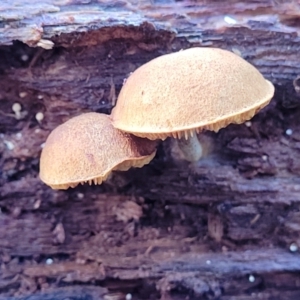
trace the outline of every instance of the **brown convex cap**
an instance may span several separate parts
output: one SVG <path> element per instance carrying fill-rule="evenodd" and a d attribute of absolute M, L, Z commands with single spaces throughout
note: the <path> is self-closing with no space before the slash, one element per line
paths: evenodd
<path fill-rule="evenodd" d="M 229 51 L 213 48 L 192 48 L 187 50 L 161 56 L 143 65 L 130 75 L 122 88 L 115 108 L 112 113 L 113 125 L 120 130 L 151 139 L 164 139 L 169 136 L 177 137 L 188 136 L 205 129 L 217 131 L 231 123 L 241 123 L 253 117 L 256 112 L 268 104 L 274 93 L 274 87 L 271 82 L 265 79 L 257 69 L 240 57 Z"/>
<path fill-rule="evenodd" d="M 118 170 L 123 171 L 127 170 L 131 167 L 141 167 L 145 164 L 149 163 L 155 154 L 155 143 L 146 139 L 142 139 L 122 132 L 114 128 L 111 123 L 109 116 L 97 113 L 86 113 L 69 120 L 52 131 L 48 137 L 42 152 L 40 162 L 40 177 L 43 182 L 55 189 L 65 189 L 76 186 L 80 183 L 90 183 L 101 184 L 108 176 L 112 170 Z"/>

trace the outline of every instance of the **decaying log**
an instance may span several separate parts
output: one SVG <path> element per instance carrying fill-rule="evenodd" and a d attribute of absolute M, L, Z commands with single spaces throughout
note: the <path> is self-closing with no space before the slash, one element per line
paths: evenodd
<path fill-rule="evenodd" d="M 265 0 L 261 1 L 166 1 L 90 1 L 54 0 L 34 1 L 2 0 L 0 7 L 0 210 L 0 299 L 94 299 L 267 299 L 299 299 L 300 243 L 300 137 L 299 133 L 300 97 L 300 4 L 296 1 Z M 160 144 L 155 158 L 147 167 L 114 174 L 111 180 L 99 186 L 82 186 L 65 191 L 52 191 L 38 179 L 39 156 L 44 142 L 51 130 L 71 117 L 87 111 L 110 113 L 125 79 L 140 65 L 160 55 L 196 46 L 219 47 L 233 51 L 255 65 L 276 87 L 275 97 L 269 105 L 249 122 L 241 125 L 231 125 L 217 133 L 205 132 L 201 137 L 206 150 L 206 157 L 196 164 L 190 164 L 181 159 L 176 145 L 171 139 Z"/>

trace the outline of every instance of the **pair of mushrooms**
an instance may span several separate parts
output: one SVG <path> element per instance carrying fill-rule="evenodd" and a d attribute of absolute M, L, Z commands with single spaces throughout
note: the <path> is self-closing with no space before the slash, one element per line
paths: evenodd
<path fill-rule="evenodd" d="M 198 161 L 202 154 L 202 149 L 196 134 L 204 130 L 210 130 L 217 131 L 231 123 L 242 123 L 251 118 L 262 108 L 269 103 L 274 93 L 274 86 L 260 74 L 257 69 L 235 54 L 228 51 L 214 48 L 192 48 L 187 50 L 161 56 L 145 64 L 132 73 L 125 83 L 120 92 L 117 103 L 110 116 L 97 113 L 87 113 L 73 118 L 56 128 L 49 136 L 42 151 L 40 165 L 40 179 L 55 189 L 66 189 L 85 182 L 101 184 L 113 170 L 127 170 L 131 167 L 141 167 L 150 162 L 155 155 L 156 149 L 156 140 L 171 137 L 178 139 L 179 146 L 188 161 Z"/>

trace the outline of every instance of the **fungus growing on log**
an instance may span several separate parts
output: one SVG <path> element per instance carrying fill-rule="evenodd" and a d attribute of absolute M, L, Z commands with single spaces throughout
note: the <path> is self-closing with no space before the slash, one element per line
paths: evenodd
<path fill-rule="evenodd" d="M 110 173 L 114 170 L 125 171 L 132 167 L 141 167 L 150 162 L 156 153 L 155 142 L 130 135 L 122 132 L 112 126 L 110 119 L 108 115 L 90 112 L 72 118 L 52 131 L 48 137 L 42 152 L 40 162 L 40 177 L 42 181 L 54 189 L 65 189 L 76 186 L 80 183 L 99 184 L 106 180 Z"/>
<path fill-rule="evenodd" d="M 232 123 L 240 124 L 250 119 L 261 109 L 269 103 L 274 93 L 274 87 L 256 68 L 234 53 L 225 50 L 214 48 L 192 48 L 187 50 L 160 56 L 143 65 L 133 72 L 126 81 L 120 92 L 117 103 L 112 113 L 113 124 L 116 128 L 134 135 L 152 140 L 170 137 L 178 139 L 179 146 L 188 161 L 198 161 L 202 155 L 202 148 L 196 134 L 206 130 L 216 131 Z"/>

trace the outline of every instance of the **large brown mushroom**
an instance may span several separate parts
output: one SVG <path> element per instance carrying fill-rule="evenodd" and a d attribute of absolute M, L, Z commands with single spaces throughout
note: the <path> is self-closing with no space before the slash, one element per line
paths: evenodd
<path fill-rule="evenodd" d="M 106 115 L 97 113 L 86 113 L 72 118 L 52 131 L 48 137 L 42 152 L 40 162 L 40 177 L 42 181 L 54 189 L 65 189 L 76 186 L 80 183 L 101 184 L 113 170 L 125 171 L 132 167 L 141 167 L 151 161 L 155 154 L 155 142 L 130 135 L 122 132 L 112 126 L 110 118 Z"/>
<path fill-rule="evenodd" d="M 271 82 L 265 79 L 259 71 L 245 60 L 233 53 L 228 51 L 214 48 L 193 48 L 161 56 L 143 65 L 130 75 L 122 88 L 118 98 L 117 104 L 112 113 L 113 125 L 120 130 L 131 133 L 137 136 L 150 139 L 165 139 L 170 136 L 179 139 L 179 145 L 187 160 L 196 161 L 202 156 L 202 149 L 196 134 L 204 130 L 217 131 L 231 123 L 242 123 L 251 118 L 261 109 L 269 103 L 274 93 L 274 87 Z"/>

